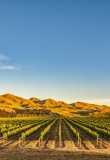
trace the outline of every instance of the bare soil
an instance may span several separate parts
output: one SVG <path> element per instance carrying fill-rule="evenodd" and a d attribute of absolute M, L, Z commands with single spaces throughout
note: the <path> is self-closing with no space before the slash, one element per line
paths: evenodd
<path fill-rule="evenodd" d="M 95 160 L 110 160 L 110 150 L 102 150 L 98 151 L 90 150 L 92 151 L 78 150 L 77 151 L 75 150 L 71 151 L 67 150 L 55 150 L 57 149 L 51 150 L 47 149 L 49 150 L 38 149 L 34 148 L 35 149 L 17 148 L 19 149 L 1 149 L 0 152 L 0 160 Z"/>

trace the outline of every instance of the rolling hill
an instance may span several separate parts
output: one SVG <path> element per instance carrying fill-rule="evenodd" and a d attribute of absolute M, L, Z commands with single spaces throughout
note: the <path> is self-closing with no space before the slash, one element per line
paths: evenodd
<path fill-rule="evenodd" d="M 27 99 L 10 94 L 0 95 L 0 117 L 14 116 L 21 115 L 31 115 L 29 114 L 38 115 L 45 115 L 56 116 L 60 115 L 65 116 L 71 116 L 69 117 L 76 116 L 80 116 L 91 115 L 95 113 L 99 114 L 103 114 L 107 112 L 110 112 L 110 107 L 106 106 L 102 106 L 94 104 L 90 104 L 82 102 L 77 102 L 70 104 L 60 101 L 56 101 L 50 98 L 49 99 L 41 100 L 39 98 L 33 97 L 29 99 Z"/>

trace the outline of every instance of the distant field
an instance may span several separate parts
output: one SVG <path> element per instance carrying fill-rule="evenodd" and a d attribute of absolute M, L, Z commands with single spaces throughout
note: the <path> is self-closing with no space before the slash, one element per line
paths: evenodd
<path fill-rule="evenodd" d="M 39 152 L 43 150 L 43 153 L 48 154 L 50 150 L 56 154 L 57 151 L 60 155 L 61 150 L 62 151 L 66 154 L 67 152 L 71 152 L 70 155 L 74 152 L 78 153 L 80 156 L 79 152 L 83 152 L 87 156 L 89 152 L 98 153 L 94 156 L 96 156 L 101 153 L 106 153 L 109 157 L 110 145 L 110 120 L 102 118 L 103 119 L 95 118 L 60 118 L 52 117 L 54 118 L 48 117 L 43 117 L 35 118 L 29 117 L 31 118 L 1 118 L 0 121 L 0 149 L 3 155 L 6 150 L 7 154 L 8 154 L 9 149 L 10 150 L 15 152 L 10 153 L 10 155 L 15 153 L 21 149 L 23 149 L 27 151 L 29 149 L 33 151 L 31 152 L 35 152 L 35 149 L 40 156 Z"/>

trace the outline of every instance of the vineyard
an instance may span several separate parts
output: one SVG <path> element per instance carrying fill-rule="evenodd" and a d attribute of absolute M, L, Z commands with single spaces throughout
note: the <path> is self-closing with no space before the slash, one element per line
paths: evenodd
<path fill-rule="evenodd" d="M 61 118 L 55 117 L 40 117 L 38 118 L 32 117 L 30 118 L 14 118 L 0 119 L 0 147 L 1 149 L 16 148 L 29 148 L 44 149 L 48 149 L 69 150 L 91 150 L 110 149 L 110 121 L 109 119 L 89 118 L 69 118 L 59 117 Z"/>

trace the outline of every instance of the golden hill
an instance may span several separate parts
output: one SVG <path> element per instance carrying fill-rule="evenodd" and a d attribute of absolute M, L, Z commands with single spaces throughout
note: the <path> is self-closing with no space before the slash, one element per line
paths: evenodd
<path fill-rule="evenodd" d="M 64 102 L 60 101 L 56 101 L 50 98 L 45 100 L 41 100 L 35 97 L 33 97 L 29 99 L 27 99 L 10 94 L 0 95 L 0 116 L 2 116 L 6 113 L 5 112 L 12 114 L 10 113 L 14 113 L 15 115 L 20 114 L 26 114 L 49 115 L 53 116 L 57 115 L 68 116 L 78 116 L 91 115 L 95 113 L 99 113 L 101 114 L 106 112 L 110 112 L 110 107 L 106 106 L 102 106 L 94 104 L 90 104 L 82 102 L 77 102 L 72 104 L 68 104 Z"/>

